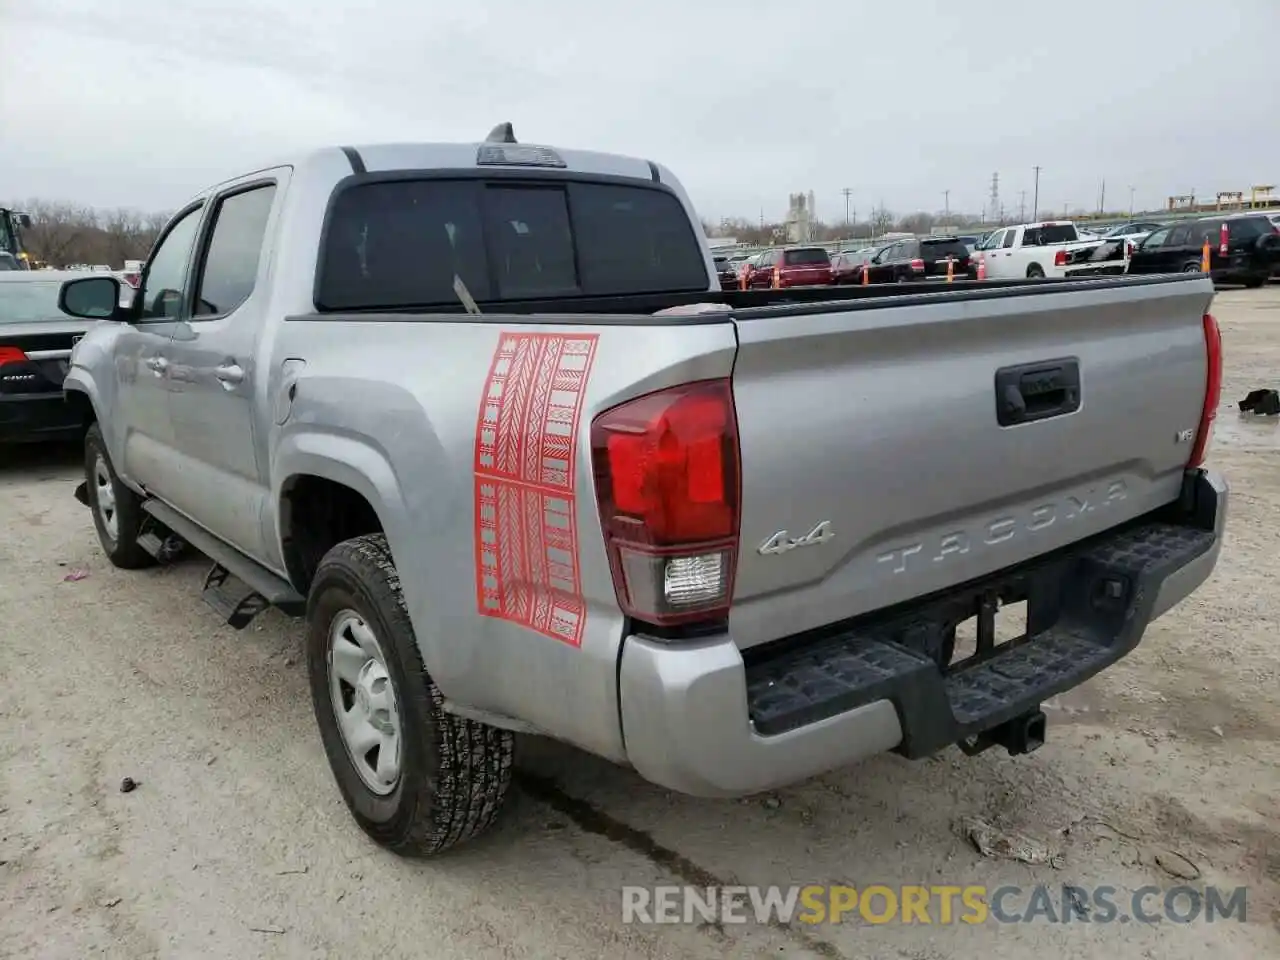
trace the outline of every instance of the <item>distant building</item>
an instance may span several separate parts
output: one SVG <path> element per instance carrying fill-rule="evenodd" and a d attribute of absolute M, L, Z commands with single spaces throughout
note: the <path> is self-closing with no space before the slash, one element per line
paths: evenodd
<path fill-rule="evenodd" d="M 785 226 L 785 238 L 787 243 L 810 243 L 813 238 L 813 230 L 816 219 L 815 199 L 813 191 L 806 193 L 796 193 L 789 196 L 788 214 Z"/>

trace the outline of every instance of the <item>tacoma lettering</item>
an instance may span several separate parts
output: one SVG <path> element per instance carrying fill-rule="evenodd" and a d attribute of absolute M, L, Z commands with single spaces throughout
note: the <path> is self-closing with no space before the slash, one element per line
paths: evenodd
<path fill-rule="evenodd" d="M 1060 500 L 1044 502 L 1021 514 L 1000 516 L 974 529 L 960 529 L 941 535 L 935 540 L 914 543 L 883 552 L 876 557 L 876 563 L 887 565 L 893 574 L 905 573 L 914 558 L 922 554 L 935 564 L 942 563 L 971 552 L 975 546 L 979 548 L 1003 544 L 1023 534 L 1041 532 L 1061 522 L 1067 522 L 1126 499 L 1128 491 L 1124 481 L 1117 480 L 1100 489 L 1096 488 L 1077 494 L 1068 495 Z"/>

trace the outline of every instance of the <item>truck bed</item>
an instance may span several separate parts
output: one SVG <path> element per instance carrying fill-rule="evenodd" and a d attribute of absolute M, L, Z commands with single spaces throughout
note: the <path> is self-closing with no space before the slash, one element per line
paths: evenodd
<path fill-rule="evenodd" d="M 1058 278 L 993 280 L 958 280 L 944 286 L 936 282 L 842 286 L 821 286 L 780 289 L 730 290 L 684 293 L 505 301 L 491 311 L 481 302 L 481 313 L 465 319 L 481 322 L 488 318 L 507 323 L 522 314 L 537 313 L 541 323 L 552 317 L 573 323 L 573 315 L 590 314 L 592 322 L 659 325 L 724 322 L 724 313 L 653 317 L 657 311 L 703 303 L 723 304 L 732 308 L 734 318 L 744 319 L 787 312 L 819 313 L 905 304 L 909 302 L 935 302 L 939 299 L 977 301 L 1017 297 L 1060 294 L 1070 290 L 1094 290 L 1105 287 L 1191 282 L 1195 276 L 1172 274 L 1091 278 Z M 462 315 L 460 304 L 397 311 L 405 317 L 422 314 Z M 299 316 L 295 319 L 313 321 L 319 319 L 349 320 L 360 317 L 360 312 L 343 311 Z M 363 314 L 387 319 L 387 310 L 373 310 Z"/>

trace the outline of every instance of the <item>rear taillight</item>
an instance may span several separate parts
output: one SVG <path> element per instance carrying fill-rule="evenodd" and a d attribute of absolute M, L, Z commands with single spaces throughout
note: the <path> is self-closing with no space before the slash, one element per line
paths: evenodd
<path fill-rule="evenodd" d="M 1221 334 L 1218 322 L 1210 313 L 1203 316 L 1203 324 L 1207 364 L 1205 393 L 1201 416 L 1192 453 L 1187 465 L 1190 469 L 1198 467 L 1204 462 L 1212 437 L 1214 424 L 1221 397 L 1223 366 Z"/>
<path fill-rule="evenodd" d="M 0 345 L 0 367 L 9 364 L 25 363 L 29 360 L 24 351 L 16 347 Z"/>
<path fill-rule="evenodd" d="M 913 271 L 922 272 L 926 268 L 923 259 L 917 259 L 910 260 L 910 266 Z"/>
<path fill-rule="evenodd" d="M 1219 246 L 1219 252 L 1220 256 L 1227 256 L 1229 247 L 1229 229 L 1227 224 L 1223 223 L 1220 227 Z"/>
<path fill-rule="evenodd" d="M 645 395 L 600 414 L 592 424 L 591 437 L 594 474 L 602 524 L 619 606 L 627 615 L 662 626 L 724 619 L 730 606 L 739 535 L 739 450 L 735 408 L 729 379 L 696 382 Z"/>
<path fill-rule="evenodd" d="M 1067 251 L 1064 249 L 1060 249 L 1055 252 L 1054 265 L 1057 267 L 1065 266 L 1067 262 Z"/>

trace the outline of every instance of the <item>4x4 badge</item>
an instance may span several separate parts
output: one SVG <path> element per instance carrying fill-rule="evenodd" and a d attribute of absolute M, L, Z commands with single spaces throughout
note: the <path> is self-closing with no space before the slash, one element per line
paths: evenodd
<path fill-rule="evenodd" d="M 758 553 L 764 556 L 784 554 L 797 548 L 820 545 L 834 539 L 835 534 L 829 521 L 824 520 L 819 523 L 807 534 L 798 538 L 791 538 L 786 530 L 777 532 L 758 547 Z"/>

